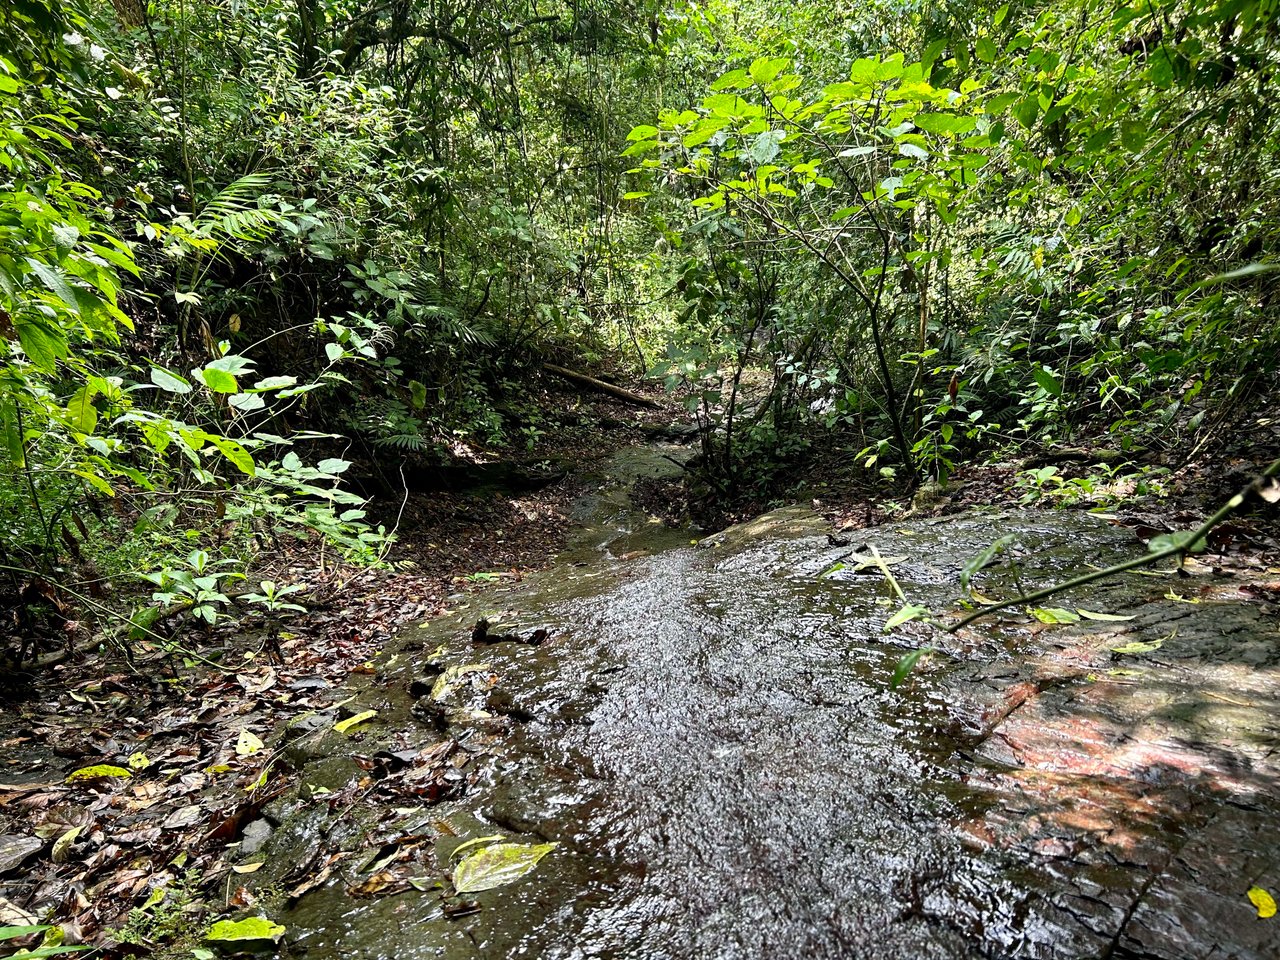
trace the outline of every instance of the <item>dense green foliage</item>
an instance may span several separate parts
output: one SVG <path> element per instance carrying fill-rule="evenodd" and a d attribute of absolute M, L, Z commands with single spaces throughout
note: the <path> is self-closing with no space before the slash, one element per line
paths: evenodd
<path fill-rule="evenodd" d="M 997 440 L 1060 440 L 1087 426 L 1105 426 L 1123 447 L 1187 442 L 1226 399 L 1241 400 L 1274 370 L 1278 347 L 1272 263 L 1277 239 L 1277 27 L 1274 2 L 1106 4 L 1077 2 L 925 10 L 873 30 L 811 21 L 813 14 L 762 5 L 753 14 L 756 35 L 777 41 L 737 47 L 706 90 L 657 112 L 630 135 L 640 197 L 655 214 L 681 270 L 687 344 L 672 368 L 700 384 L 705 414 L 722 426 L 717 446 L 727 480 L 740 474 L 742 458 L 767 466 L 813 434 L 800 421 L 853 425 L 867 434 L 871 464 L 891 444 L 910 473 L 945 477 L 957 460 Z M 750 364 L 773 371 L 769 399 L 744 418 L 720 393 Z M 727 6 L 720 16 L 738 37 L 748 33 Z"/>
<path fill-rule="evenodd" d="M 1275 0 L 868 5 L 850 12 L 772 3 L 366 2 L 359 0 L 7 2 L 0 11 L 0 292 L 3 558 L 14 595 L 37 599 L 127 570 L 147 575 L 157 596 L 133 627 L 145 633 L 174 604 L 210 623 L 229 605 L 224 585 L 282 532 L 326 538 L 350 558 L 376 563 L 389 535 L 368 525 L 363 500 L 340 486 L 352 460 L 429 462 L 464 447 L 518 445 L 538 421 L 521 389 L 544 357 L 584 365 L 606 360 L 667 378 L 703 425 L 700 478 L 721 496 L 761 488 L 815 445 L 912 484 L 1010 442 L 1064 440 L 1084 430 L 1110 430 L 1120 448 L 1189 445 L 1275 371 L 1280 38 Z"/>

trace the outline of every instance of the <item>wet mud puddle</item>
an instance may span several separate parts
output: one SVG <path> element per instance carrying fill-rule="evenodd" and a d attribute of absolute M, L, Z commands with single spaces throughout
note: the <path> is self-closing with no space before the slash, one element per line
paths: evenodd
<path fill-rule="evenodd" d="M 1280 646 L 1276 612 L 1228 580 L 1130 576 L 1058 603 L 1131 619 L 1044 625 L 1019 612 L 942 643 L 919 627 L 883 634 L 890 592 L 881 574 L 848 559 L 873 543 L 912 602 L 951 610 L 960 566 L 1000 534 L 1018 533 L 1024 587 L 1141 550 L 1131 533 L 1079 514 L 974 514 L 859 531 L 852 546 L 832 546 L 817 516 L 785 509 L 691 546 L 688 533 L 663 529 L 629 506 L 626 489 L 639 477 L 676 469 L 660 448 L 623 453 L 581 509 L 582 536 L 552 570 L 515 589 L 490 593 L 456 615 L 405 636 L 355 704 L 380 710 L 357 734 L 333 734 L 330 718 L 290 735 L 291 760 L 303 769 L 300 795 L 276 802 L 262 883 L 289 895 L 277 916 L 288 928 L 287 953 L 314 958 L 669 958 L 1280 957 L 1280 938 L 1245 897 L 1252 885 L 1280 892 L 1280 805 L 1276 804 Z M 492 836 L 523 844 L 557 844 L 525 877 L 487 891 L 453 896 L 447 878 L 461 844 Z M 931 639 L 942 648 L 897 692 L 887 682 L 901 653 Z M 981 575 L 981 589 L 995 597 L 1012 587 L 1004 567 Z"/>

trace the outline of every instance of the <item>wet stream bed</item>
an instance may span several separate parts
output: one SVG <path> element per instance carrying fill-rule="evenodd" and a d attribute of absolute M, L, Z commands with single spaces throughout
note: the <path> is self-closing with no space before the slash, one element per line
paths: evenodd
<path fill-rule="evenodd" d="M 858 531 L 838 546 L 819 517 L 796 507 L 697 542 L 631 509 L 626 492 L 637 478 L 675 470 L 676 448 L 624 451 L 579 508 L 580 536 L 552 569 L 520 585 L 495 587 L 447 617 L 404 635 L 354 691 L 348 710 L 378 709 L 378 717 L 339 735 L 323 715 L 288 732 L 286 754 L 301 771 L 302 790 L 267 809 L 274 831 L 252 859 L 268 861 L 253 882 L 282 895 L 287 953 L 312 958 L 951 958 L 990 957 L 1273 958 L 1280 955 L 1276 921 L 1260 921 L 1245 892 L 1254 884 L 1280 893 L 1280 623 L 1275 608 L 1244 593 L 1238 578 L 1127 575 L 1053 604 L 1135 619 L 1049 626 L 1015 610 L 943 640 L 922 624 L 882 633 L 894 597 L 880 570 L 856 562 L 874 544 L 911 602 L 954 610 L 960 566 L 999 535 L 1017 534 L 1019 579 L 1027 589 L 1143 549 L 1132 533 L 1081 513 L 980 512 Z M 447 880 L 454 848 L 485 835 L 556 846 L 526 877 L 488 891 L 452 896 Z M 887 682 L 902 653 L 928 642 L 941 648 L 897 691 Z M 999 598 L 1015 588 L 1006 563 L 976 578 L 982 592 Z"/>

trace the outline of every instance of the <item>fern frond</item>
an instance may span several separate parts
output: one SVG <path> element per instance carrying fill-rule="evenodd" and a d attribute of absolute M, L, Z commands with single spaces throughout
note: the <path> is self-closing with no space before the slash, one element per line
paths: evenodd
<path fill-rule="evenodd" d="M 226 186 L 206 204 L 193 223 L 193 233 L 223 242 L 255 243 L 265 241 L 283 219 L 279 211 L 258 206 L 257 201 L 271 181 L 266 174 L 249 174 Z"/>

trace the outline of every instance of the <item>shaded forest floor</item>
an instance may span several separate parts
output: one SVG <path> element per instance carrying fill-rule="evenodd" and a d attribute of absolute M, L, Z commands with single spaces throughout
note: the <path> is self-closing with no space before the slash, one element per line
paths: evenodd
<path fill-rule="evenodd" d="M 399 537 L 383 570 L 331 563 L 309 543 L 289 547 L 264 562 L 253 577 L 306 585 L 306 612 L 283 625 L 276 653 L 264 627 L 227 622 L 203 637 L 187 639 L 193 652 L 218 667 L 139 644 L 132 665 L 110 651 L 70 659 L 46 671 L 14 676 L 0 693 L 7 722 L 0 732 L 0 926 L 54 919 L 65 924 L 69 940 L 95 942 L 128 953 L 145 953 L 212 913 L 247 904 L 224 852 L 234 842 L 246 854 L 262 808 L 297 782 L 276 743 L 288 725 L 344 702 L 343 685 L 353 673 L 373 673 L 372 660 L 401 628 L 437 617 L 494 581 L 516 582 L 552 561 L 573 525 L 569 507 L 590 485 L 586 469 L 619 448 L 650 442 L 685 420 L 678 406 L 642 411 L 607 398 L 550 390 L 540 399 L 542 409 L 561 412 L 517 462 L 533 478 L 523 488 L 431 489 L 430 478 L 416 478 L 412 492 L 381 499 L 379 516 Z M 907 516 L 943 515 L 981 504 L 1022 505 L 1038 509 L 1101 504 L 1114 507 L 1122 523 L 1144 538 L 1193 523 L 1246 482 L 1252 471 L 1280 453 L 1280 423 L 1256 414 L 1219 434 L 1189 465 L 1150 460 L 1163 497 L 1134 502 L 1131 475 L 1099 468 L 1088 439 L 1067 450 L 1027 453 L 1018 462 L 962 468 L 948 486 L 893 500 L 850 478 L 847 458 L 817 457 L 795 471 L 790 498 L 746 498 L 713 511 L 693 505 L 680 482 L 653 483 L 637 492 L 640 505 L 672 523 L 688 525 L 690 512 L 708 524 L 731 522 L 794 499 L 811 503 L 832 522 L 832 534 Z M 1220 529 L 1211 549 L 1257 570 L 1280 563 L 1280 526 L 1274 509 L 1234 519 Z M 1071 478 L 1101 476 L 1109 485 L 1083 495 Z M 1027 481 L 1028 469 L 1058 468 L 1038 484 Z M 70 785 L 69 773 L 89 769 Z"/>

